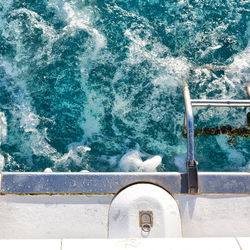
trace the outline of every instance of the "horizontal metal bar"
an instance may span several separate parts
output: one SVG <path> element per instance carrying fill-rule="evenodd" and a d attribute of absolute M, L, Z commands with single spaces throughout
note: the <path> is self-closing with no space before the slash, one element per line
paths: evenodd
<path fill-rule="evenodd" d="M 24 193 L 31 194 L 53 194 L 68 193 L 75 194 L 84 193 L 89 194 L 116 193 L 126 186 L 140 182 L 153 183 L 161 186 L 173 193 L 187 193 L 187 185 L 186 174 L 182 173 L 169 172 L 167 173 L 119 173 L 121 172 L 113 173 L 38 173 L 19 173 L 3 172 L 2 175 L 1 192 L 4 194 L 20 194 Z"/>
<path fill-rule="evenodd" d="M 199 192 L 202 193 L 242 193 L 250 194 L 250 173 L 246 172 L 200 172 L 198 176 L 199 178 Z"/>
<path fill-rule="evenodd" d="M 125 187 L 134 183 L 143 182 L 152 183 L 161 186 L 172 193 L 187 193 L 187 180 L 188 178 L 186 173 L 167 172 L 159 173 L 118 173 L 53 173 L 14 173 L 6 172 L 1 174 L 2 178 L 1 188 L 2 194 L 86 194 L 112 194 L 116 193 Z M 244 172 L 198 172 L 199 184 L 199 193 L 225 193 L 250 194 L 250 173 Z"/>
<path fill-rule="evenodd" d="M 198 99 L 191 99 L 192 106 L 207 106 L 224 107 L 250 107 L 250 100 L 216 100 L 210 99 L 212 100 Z"/>

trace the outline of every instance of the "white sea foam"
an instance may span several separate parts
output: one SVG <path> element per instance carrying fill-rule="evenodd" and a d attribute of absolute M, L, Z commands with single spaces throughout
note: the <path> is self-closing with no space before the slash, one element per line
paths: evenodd
<path fill-rule="evenodd" d="M 142 155 L 139 151 L 135 150 L 134 150 L 126 153 L 121 159 L 119 163 L 119 170 L 122 171 L 129 172 L 133 171 L 142 172 L 153 172 L 157 171 L 156 168 L 161 165 L 162 161 L 162 157 L 160 155 L 154 156 L 144 161 L 142 160 L 141 155 Z"/>
<path fill-rule="evenodd" d="M 136 131 L 136 137 L 145 137 L 145 131 L 151 122 L 160 122 L 168 117 L 170 120 L 172 134 L 176 133 L 176 127 L 183 123 L 183 117 L 179 118 L 183 115 L 176 111 L 176 107 L 171 103 L 167 104 L 161 100 L 163 96 L 175 98 L 179 98 L 180 93 L 176 92 L 177 87 L 181 85 L 188 75 L 191 65 L 184 57 L 179 57 L 175 58 L 171 56 L 167 47 L 156 41 L 152 42 L 151 28 L 147 21 L 143 19 L 144 23 L 139 27 L 133 27 L 125 30 L 124 34 L 130 41 L 128 48 L 127 57 L 116 71 L 112 82 L 113 86 L 127 78 L 134 66 L 146 62 L 150 65 L 150 69 L 146 68 L 144 73 L 144 68 L 140 69 L 140 74 L 146 78 L 149 77 L 152 79 L 147 85 L 143 84 L 144 79 L 138 79 L 138 83 L 134 84 L 130 94 L 128 96 L 127 86 L 125 85 L 116 92 L 114 92 L 114 100 L 112 108 L 112 117 L 118 117 L 127 126 Z M 177 146 L 172 146 L 164 141 L 164 135 L 159 131 L 157 134 L 157 138 L 147 137 L 147 148 L 151 148 L 160 152 L 176 153 Z M 152 91 L 145 95 L 144 99 L 140 101 L 141 106 L 134 106 L 133 104 L 136 100 L 136 96 L 142 95 L 148 90 L 146 89 L 152 86 Z M 113 125 L 113 129 L 119 134 L 119 130 Z M 143 38 L 139 35 L 143 29 Z M 147 46 L 151 46 L 149 50 Z"/>
<path fill-rule="evenodd" d="M 10 122 L 12 133 L 8 138 L 8 144 L 17 144 L 19 148 L 19 154 L 23 156 L 27 160 L 28 164 L 32 165 L 32 155 L 42 156 L 47 157 L 54 162 L 54 170 L 62 163 L 70 160 L 78 164 L 82 162 L 85 152 L 89 151 L 89 147 L 84 147 L 78 146 L 74 148 L 69 148 L 69 152 L 63 155 L 57 152 L 57 150 L 50 145 L 47 134 L 47 127 L 42 132 L 37 129 L 41 119 L 46 120 L 46 117 L 39 117 L 31 103 L 32 100 L 27 89 L 27 84 L 23 79 L 28 69 L 26 63 L 18 64 L 10 63 L 7 59 L 3 58 L 1 65 L 4 69 L 7 76 L 15 82 L 14 88 L 6 81 L 6 87 L 12 94 L 13 100 L 15 100 L 15 104 L 13 112 L 13 117 Z M 88 10 L 84 10 L 85 16 L 82 15 L 84 11 L 77 11 L 65 1 L 62 5 L 66 16 L 65 19 L 68 23 L 64 30 L 59 34 L 40 16 L 36 12 L 23 8 L 14 11 L 10 14 L 15 18 L 7 24 L 3 34 L 6 39 L 16 36 L 15 43 L 13 43 L 16 47 L 16 62 L 24 62 L 30 55 L 30 53 L 26 53 L 26 49 L 22 43 L 23 32 L 18 22 L 18 16 L 25 14 L 27 18 L 27 24 L 31 31 L 36 28 L 43 31 L 41 35 L 46 42 L 46 46 L 40 48 L 32 59 L 38 60 L 46 52 L 49 56 L 50 63 L 56 55 L 51 55 L 51 50 L 54 43 L 56 41 L 67 33 L 71 33 L 77 29 L 85 29 L 93 38 L 95 45 L 93 49 L 93 53 L 89 53 L 91 58 L 96 56 L 101 48 L 105 46 L 105 37 L 101 35 L 98 31 L 91 27 L 90 16 Z M 91 118 L 86 122 L 90 130 L 89 134 L 98 131 L 94 129 L 95 122 L 91 123 Z M 6 137 L 5 127 L 1 125 L 1 140 Z M 55 7 L 55 1 L 51 1 L 48 7 Z M 18 126 L 23 129 L 24 133 L 20 134 L 18 130 Z M 13 161 L 13 157 L 9 157 L 9 161 Z M 90 18 L 86 18 L 88 14 Z M 60 13 L 64 12 L 59 10 Z"/>
<path fill-rule="evenodd" d="M 52 173 L 53 172 L 51 168 L 47 168 L 43 171 L 46 173 Z"/>
<path fill-rule="evenodd" d="M 146 28 L 142 26 L 134 30 L 128 29 L 125 32 L 125 36 L 129 38 L 131 41 L 129 48 L 128 59 L 125 61 L 131 65 L 140 63 L 146 60 L 153 64 L 153 67 L 159 69 L 159 77 L 154 79 L 154 84 L 164 87 L 173 86 L 178 86 L 188 75 L 191 65 L 184 57 L 173 57 L 169 55 L 169 49 L 162 44 L 156 41 L 153 44 L 153 49 L 148 50 L 146 46 L 152 44 L 152 34 L 147 29 L 152 27 L 147 26 L 146 36 L 142 39 L 139 34 L 141 33 L 140 29 Z M 161 55 L 165 54 L 168 56 L 162 57 Z"/>
<path fill-rule="evenodd" d="M 59 169 L 57 168 L 64 169 L 69 169 L 70 165 L 74 165 L 81 166 L 88 169 L 88 165 L 86 164 L 87 154 L 91 149 L 91 148 L 82 145 L 72 144 L 69 148 L 68 152 L 63 155 L 59 158 L 55 160 L 54 165 L 55 170 Z"/>
<path fill-rule="evenodd" d="M 238 87 L 239 88 L 245 88 L 245 83 L 246 81 L 250 81 L 250 66 L 249 68 L 250 62 L 250 43 L 249 41 L 248 45 L 245 50 L 235 56 L 232 64 L 230 64 L 226 71 L 228 77 L 233 85 Z"/>
<path fill-rule="evenodd" d="M 82 88 L 86 95 L 87 100 L 86 100 L 82 114 L 81 126 L 84 131 L 84 136 L 89 137 L 100 132 L 100 117 L 103 117 L 104 113 L 102 102 L 103 100 L 101 99 L 99 94 L 92 90 L 87 86 L 89 74 L 92 69 L 95 65 L 95 62 L 100 59 L 100 51 L 106 47 L 106 40 L 105 36 L 94 27 L 94 23 L 96 19 L 98 19 L 97 15 L 92 8 L 84 7 L 79 8 L 78 3 L 63 1 L 61 4 L 62 10 L 57 9 L 60 13 L 64 12 L 64 19 L 67 21 L 68 25 L 64 27 L 64 32 L 74 32 L 79 29 L 86 31 L 90 36 L 87 42 L 88 46 L 85 52 L 79 56 L 80 63 L 80 67 L 82 82 Z M 50 6 L 57 7 L 57 1 L 50 1 Z"/>
<path fill-rule="evenodd" d="M 15 62 L 22 62 L 17 69 L 19 73 L 20 72 L 24 73 L 28 68 L 27 62 L 34 61 L 37 67 L 41 62 L 41 58 L 45 55 L 49 57 L 51 60 L 57 55 L 52 55 L 52 48 L 53 44 L 60 36 L 54 29 L 52 25 L 50 25 L 37 13 L 29 9 L 24 8 L 20 8 L 11 12 L 12 21 L 6 23 L 6 18 L 2 23 L 6 28 L 3 29 L 3 35 L 6 40 L 12 40 L 16 42 L 12 44 L 16 46 L 17 53 L 15 56 Z M 42 31 L 41 32 L 41 37 L 43 41 L 43 46 L 37 46 L 36 50 L 33 51 L 32 44 L 23 44 L 24 36 L 22 24 L 25 21 L 25 26 L 28 26 L 28 31 L 30 34 L 34 33 L 38 30 Z M 22 18 L 25 17 L 25 20 Z"/>
<path fill-rule="evenodd" d="M 95 13 L 94 13 L 92 8 L 84 7 L 86 8 L 78 8 L 71 3 L 65 2 L 63 6 L 63 10 L 65 11 L 66 15 L 66 20 L 68 24 L 64 29 L 64 30 L 68 30 L 69 29 L 74 31 L 76 29 L 80 29 L 84 30 L 90 34 L 93 38 L 95 43 L 94 51 L 89 55 L 94 58 L 96 57 L 100 49 L 105 47 L 106 45 L 106 41 L 105 36 L 98 31 L 98 30 L 93 27 L 94 23 L 94 20 L 98 18 L 96 16 L 92 17 L 97 14 Z"/>
<path fill-rule="evenodd" d="M 89 171 L 87 170 L 82 170 L 79 172 L 84 173 L 89 173 Z"/>
<path fill-rule="evenodd" d="M 28 163 L 32 166 L 32 154 L 49 157 L 53 160 L 59 156 L 56 151 L 46 140 L 46 131 L 44 131 L 44 134 L 40 133 L 37 128 L 41 118 L 36 114 L 34 109 L 31 104 L 31 100 L 27 90 L 25 82 L 17 80 L 19 74 L 15 66 L 4 60 L 0 66 L 5 69 L 6 74 L 10 79 L 15 80 L 15 87 L 11 86 L 8 82 L 3 81 L 2 84 L 5 84 L 7 89 L 11 92 L 12 98 L 15 102 L 12 112 L 13 116 L 9 121 L 12 132 L 8 137 L 8 142 L 11 146 L 17 144 L 19 148 L 19 154 L 26 158 Z M 2 126 L 2 131 L 1 135 L 6 138 L 7 131 L 6 126 Z M 2 115 L 1 117 L 3 122 L 6 123 L 6 119 Z M 23 129 L 24 133 L 20 134 L 19 128 Z"/>

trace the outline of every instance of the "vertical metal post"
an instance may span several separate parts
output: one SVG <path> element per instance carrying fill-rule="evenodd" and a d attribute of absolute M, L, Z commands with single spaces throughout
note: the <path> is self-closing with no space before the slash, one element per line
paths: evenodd
<path fill-rule="evenodd" d="M 250 97 L 250 82 L 246 82 L 246 88 L 249 99 Z"/>
<path fill-rule="evenodd" d="M 195 161 L 194 154 L 194 121 L 193 116 L 192 105 L 189 91 L 188 86 L 186 83 L 183 90 L 185 103 L 186 112 L 185 117 L 186 115 L 185 123 L 187 131 L 187 162 L 186 162 L 188 177 L 188 192 L 191 193 L 197 193 L 198 191 L 198 180 L 197 165 L 197 161 Z"/>

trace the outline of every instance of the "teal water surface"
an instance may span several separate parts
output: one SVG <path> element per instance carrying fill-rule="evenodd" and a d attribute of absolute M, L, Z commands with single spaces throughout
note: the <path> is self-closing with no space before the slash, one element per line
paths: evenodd
<path fill-rule="evenodd" d="M 186 154 L 186 139 L 182 136 L 185 107 L 182 92 L 183 82 L 188 82 L 192 98 L 237 99 L 246 99 L 245 81 L 250 79 L 249 10 L 248 1 L 243 0 L 94 0 L 0 0 L 0 167 L 2 171 L 43 171 L 47 168 L 57 171 L 183 171 Z M 218 135 L 195 138 L 196 157 L 199 162 L 199 171 L 250 171 L 250 140 L 246 138 Z M 237 127 L 245 127 L 247 110 L 243 108 L 195 108 L 195 127 L 231 125 Z"/>

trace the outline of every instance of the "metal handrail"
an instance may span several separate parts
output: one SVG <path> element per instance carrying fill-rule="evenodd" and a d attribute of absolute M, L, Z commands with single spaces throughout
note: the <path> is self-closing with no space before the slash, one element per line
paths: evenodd
<path fill-rule="evenodd" d="M 205 106 L 222 107 L 249 107 L 250 105 L 250 100 L 210 100 L 206 100 L 192 99 L 191 102 L 192 106 Z"/>
<path fill-rule="evenodd" d="M 246 85 L 246 89 L 249 99 L 250 97 L 250 82 L 247 82 Z"/>
<path fill-rule="evenodd" d="M 198 191 L 198 178 L 197 161 L 195 161 L 194 152 L 194 121 L 192 107 L 192 103 L 191 101 L 189 89 L 187 84 L 186 83 L 183 89 L 185 104 L 186 109 L 185 120 L 185 127 L 187 130 L 187 159 L 186 163 L 188 176 L 188 192 L 191 193 L 197 193 Z"/>
<path fill-rule="evenodd" d="M 185 84 L 183 90 L 186 111 L 185 115 L 184 124 L 184 130 L 187 134 L 187 159 L 186 163 L 188 176 L 188 193 L 198 193 L 198 171 L 197 167 L 198 163 L 195 159 L 194 138 L 194 120 L 192 106 L 203 106 L 226 107 L 250 107 L 250 100 L 207 100 L 191 99 L 189 90 L 187 82 Z M 249 98 L 250 98 L 250 85 L 247 83 L 246 87 Z M 248 114 L 247 116 L 249 116 L 249 112 Z"/>

